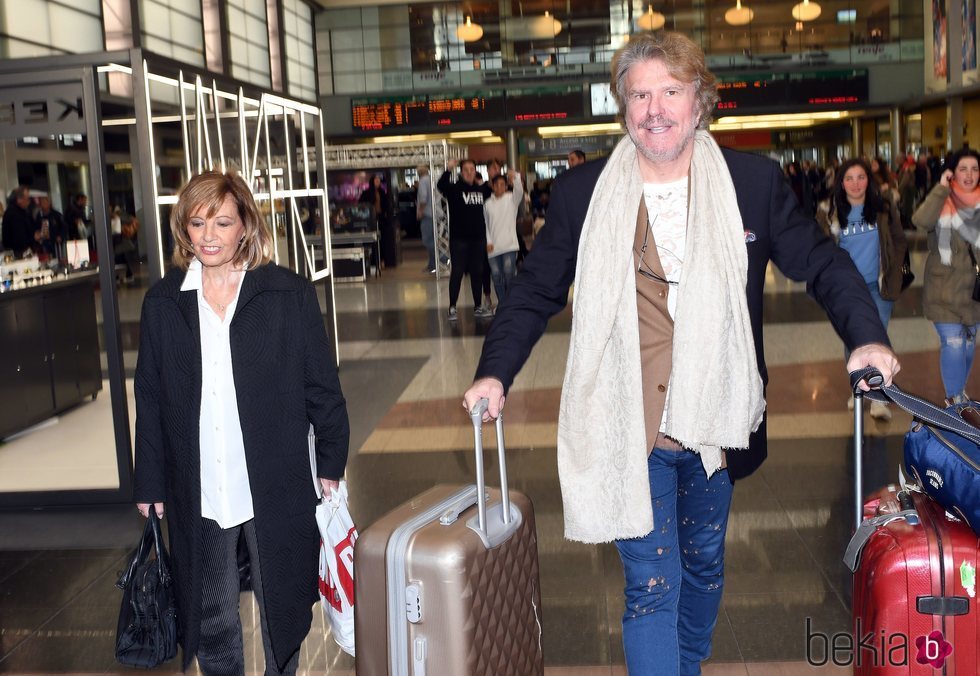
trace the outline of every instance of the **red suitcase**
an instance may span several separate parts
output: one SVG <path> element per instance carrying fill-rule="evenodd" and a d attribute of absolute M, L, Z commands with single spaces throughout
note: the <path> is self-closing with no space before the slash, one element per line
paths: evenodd
<path fill-rule="evenodd" d="M 854 635 L 848 649 L 831 655 L 837 663 L 848 662 L 854 666 L 854 674 L 880 676 L 897 674 L 931 676 L 935 674 L 976 676 L 979 672 L 980 623 L 978 619 L 976 569 L 978 565 L 978 537 L 966 524 L 949 518 L 941 506 L 921 492 L 899 493 L 903 510 L 899 514 L 877 515 L 878 498 L 861 505 L 863 520 L 849 544 L 844 561 L 854 573 L 852 606 Z M 862 443 L 862 397 L 855 396 L 855 434 L 856 456 L 860 460 Z M 860 497 L 861 473 L 858 460 L 856 486 Z"/>

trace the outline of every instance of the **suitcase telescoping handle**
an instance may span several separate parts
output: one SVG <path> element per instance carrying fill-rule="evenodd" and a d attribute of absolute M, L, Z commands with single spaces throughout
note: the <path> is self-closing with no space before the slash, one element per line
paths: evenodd
<path fill-rule="evenodd" d="M 477 488 L 478 521 L 480 531 L 489 536 L 486 499 L 486 486 L 484 469 L 483 446 L 483 414 L 488 410 L 488 402 L 487 398 L 481 398 L 469 413 L 473 423 Z M 505 530 L 509 530 L 513 518 L 508 489 L 502 411 L 496 418 L 496 431 L 497 439 L 502 511 L 502 520 Z"/>
<path fill-rule="evenodd" d="M 872 366 L 850 373 L 854 397 L 855 478 L 855 526 L 858 530 L 864 521 L 863 516 L 864 507 L 863 502 L 863 402 L 866 397 L 879 401 L 886 401 L 892 398 L 882 393 L 893 393 L 897 388 L 893 386 L 884 386 L 883 375 Z M 902 490 L 897 496 L 902 510 L 902 514 L 907 516 L 906 520 L 914 526 L 918 521 L 911 498 Z M 859 384 L 863 381 L 874 389 L 867 393 L 860 389 Z"/>
<path fill-rule="evenodd" d="M 871 399 L 881 400 L 880 390 L 883 386 L 883 377 L 877 369 L 867 368 L 850 373 L 850 377 L 854 400 L 855 479 L 854 488 L 855 512 L 855 532 L 850 540 L 844 555 L 844 562 L 852 573 L 857 570 L 863 548 L 871 536 L 878 528 L 896 520 L 904 520 L 911 525 L 919 524 L 918 516 L 910 496 L 903 491 L 898 493 L 901 510 L 898 514 L 884 514 L 864 520 L 863 475 L 863 404 L 866 393 L 859 386 L 862 381 L 866 382 L 872 389 Z"/>
<path fill-rule="evenodd" d="M 861 526 L 863 511 L 861 491 L 863 474 L 862 459 L 863 425 L 862 405 L 864 398 L 882 402 L 890 402 L 912 415 L 914 419 L 927 425 L 952 432 L 980 445 L 980 431 L 959 417 L 921 398 L 906 392 L 893 384 L 885 385 L 881 374 L 876 368 L 867 367 L 849 374 L 855 398 L 854 421 L 856 458 L 855 469 L 855 484 L 856 526 Z M 861 391 L 858 384 L 862 381 L 867 382 L 873 389 L 868 392 Z"/>
<path fill-rule="evenodd" d="M 862 370 L 850 374 L 854 400 L 854 435 L 855 463 L 854 482 L 855 528 L 859 530 L 863 521 L 863 441 L 864 437 L 863 428 L 863 412 L 864 392 L 859 386 L 862 381 L 866 382 L 871 387 L 880 387 L 883 382 L 883 377 L 877 370 L 869 371 Z"/>

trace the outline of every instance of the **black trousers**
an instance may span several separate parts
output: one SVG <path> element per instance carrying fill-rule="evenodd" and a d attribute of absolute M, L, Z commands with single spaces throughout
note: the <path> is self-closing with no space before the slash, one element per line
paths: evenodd
<path fill-rule="evenodd" d="M 481 241 L 468 241 L 450 238 L 451 271 L 449 289 L 450 295 L 450 307 L 456 307 L 464 274 L 469 274 L 472 294 L 474 301 L 474 307 L 480 307 L 482 298 L 483 266 L 486 256 L 486 244 Z"/>
<path fill-rule="evenodd" d="M 239 576 L 237 550 L 239 537 L 243 532 L 249 555 L 252 586 L 259 607 L 261 630 L 265 659 L 265 676 L 295 675 L 299 659 L 298 649 L 280 672 L 272 652 L 265 610 L 261 572 L 258 556 L 254 520 L 228 529 L 221 528 L 215 521 L 202 517 L 203 567 L 202 613 L 199 644 L 197 656 L 199 666 L 204 676 L 242 676 L 245 672 L 241 621 L 239 615 Z"/>

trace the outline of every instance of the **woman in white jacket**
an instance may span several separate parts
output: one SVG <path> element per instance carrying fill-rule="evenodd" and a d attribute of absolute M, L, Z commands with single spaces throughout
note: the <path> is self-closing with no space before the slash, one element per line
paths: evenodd
<path fill-rule="evenodd" d="M 493 194 L 484 204 L 484 213 L 486 225 L 487 250 L 492 279 L 498 298 L 498 304 L 503 301 L 511 281 L 517 274 L 517 253 L 520 247 L 515 226 L 518 211 L 523 199 L 523 187 L 519 174 L 511 169 L 506 177 L 501 174 L 494 177 L 491 186 Z M 508 180 L 513 184 L 513 192 L 508 192 Z"/>

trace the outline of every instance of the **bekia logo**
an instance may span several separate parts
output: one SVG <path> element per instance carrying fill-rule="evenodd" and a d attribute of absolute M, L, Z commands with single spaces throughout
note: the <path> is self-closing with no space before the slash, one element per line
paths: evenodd
<path fill-rule="evenodd" d="M 917 649 L 916 662 L 923 665 L 929 664 L 936 669 L 942 669 L 947 658 L 952 654 L 953 648 L 951 644 L 945 640 L 944 636 L 941 631 L 936 630 L 932 632 L 927 636 L 920 636 L 914 641 Z"/>
<path fill-rule="evenodd" d="M 812 630 L 811 617 L 805 619 L 806 661 L 810 666 L 821 667 L 832 662 L 835 666 L 876 667 L 906 667 L 910 664 L 912 648 L 909 644 L 909 636 L 900 632 L 889 633 L 882 629 L 864 632 L 860 618 L 855 623 L 855 633 L 841 632 L 830 635 Z M 944 637 L 941 631 L 936 630 L 925 636 L 914 638 L 915 660 L 918 664 L 929 665 L 936 669 L 941 669 L 953 651 L 953 647 Z"/>

